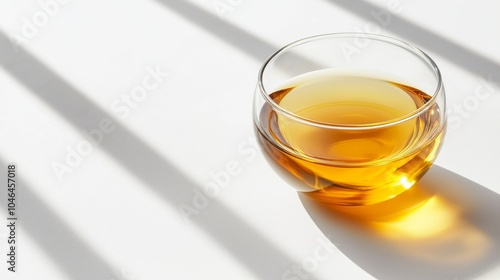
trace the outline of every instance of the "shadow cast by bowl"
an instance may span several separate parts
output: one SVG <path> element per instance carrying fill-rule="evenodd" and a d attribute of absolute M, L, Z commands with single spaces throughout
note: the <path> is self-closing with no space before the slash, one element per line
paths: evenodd
<path fill-rule="evenodd" d="M 470 279 L 488 271 L 500 263 L 500 220 L 497 215 L 500 211 L 500 195 L 476 183 L 438 166 L 434 166 L 422 180 L 406 192 L 390 201 L 375 205 L 355 207 L 325 205 L 304 194 L 299 195 L 304 207 L 319 228 L 346 256 L 363 269 L 378 279 Z"/>

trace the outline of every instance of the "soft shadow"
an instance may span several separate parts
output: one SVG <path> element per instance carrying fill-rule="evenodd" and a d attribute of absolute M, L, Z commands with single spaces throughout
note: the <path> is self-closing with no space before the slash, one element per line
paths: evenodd
<path fill-rule="evenodd" d="M 382 28 L 414 42 L 460 66 L 465 70 L 477 75 L 484 77 L 489 77 L 489 75 L 500 74 L 500 65 L 494 61 L 476 52 L 431 31 L 417 25 L 399 16 L 391 13 L 389 17 L 385 14 L 380 16 L 384 19 Z M 372 13 L 381 13 L 385 7 L 378 6 L 363 0 L 327 0 L 335 5 L 348 11 L 369 21 L 377 22 Z"/>
<path fill-rule="evenodd" d="M 181 204 L 193 206 L 193 201 L 197 199 L 197 192 L 203 192 L 202 188 L 195 183 L 173 164 L 152 148 L 142 139 L 124 126 L 116 119 L 98 106 L 94 102 L 27 51 L 21 46 L 18 53 L 14 53 L 10 40 L 4 33 L 0 32 L 0 66 L 53 110 L 77 129 L 89 131 L 98 128 L 101 121 L 107 119 L 113 123 L 115 130 L 105 136 L 98 148 L 103 150 L 117 163 L 141 181 L 145 187 L 157 194 L 165 203 L 178 209 Z M 277 279 L 295 262 L 252 226 L 215 198 L 196 216 L 191 216 L 190 223 L 199 228 L 217 244 L 258 278 L 263 279 Z M 47 254 L 60 264 L 72 279 L 83 279 L 85 270 L 100 271 L 109 269 L 107 265 L 101 266 L 99 257 L 92 261 L 93 255 L 85 252 L 86 246 L 77 238 L 75 238 L 69 229 L 58 232 L 59 238 L 71 240 L 76 254 L 81 251 L 82 255 L 79 260 L 70 258 L 59 261 L 66 255 L 62 255 L 58 246 L 44 246 Z M 30 235 L 42 234 L 37 240 L 52 240 L 52 221 L 62 226 L 64 222 L 50 211 L 41 211 L 40 214 L 44 216 L 46 223 L 38 225 L 42 228 L 25 227 Z M 155 222 L 172 223 L 167 220 L 159 220 L 155 216 Z M 120 194 L 116 193 L 116 200 L 120 200 Z M 106 183 L 102 182 L 102 187 L 106 187 Z M 65 152 L 62 146 L 60 152 Z M 159 122 L 158 127 L 163 127 Z"/>
<path fill-rule="evenodd" d="M 353 207 L 325 205 L 301 193 L 300 198 L 306 210 L 319 228 L 341 251 L 355 263 L 377 279 L 471 279 L 488 271 L 500 263 L 500 220 L 497 216 L 500 212 L 500 195 L 476 183 L 438 166 L 434 166 L 422 180 L 406 192 L 390 201 L 371 206 Z"/>
<path fill-rule="evenodd" d="M 236 26 L 227 23 L 215 16 L 207 12 L 188 1 L 180 0 L 155 0 L 177 14 L 185 18 L 199 27 L 207 31 L 236 48 L 243 51 L 259 61 L 263 61 L 273 53 L 277 48 L 269 43 L 250 33 Z"/>
<path fill-rule="evenodd" d="M 260 62 L 263 62 L 281 47 L 273 45 L 247 31 L 236 26 L 228 23 L 196 6 L 188 1 L 180 0 L 155 0 L 168 9 L 183 17 L 187 20 L 220 39 L 225 43 L 229 44 Z M 287 62 L 277 66 L 286 71 L 294 73 L 301 73 L 308 72 L 314 69 L 320 69 L 326 67 L 320 59 L 315 61 L 306 58 L 289 51 L 287 60 L 280 60 Z"/>
<path fill-rule="evenodd" d="M 113 279 L 113 272 L 116 271 L 111 264 L 104 259 L 87 243 L 73 230 L 66 224 L 62 218 L 33 191 L 33 187 L 23 182 L 17 188 L 17 195 L 21 203 L 15 214 L 19 217 L 17 221 L 18 229 L 21 228 L 23 232 L 28 232 L 30 236 L 37 244 L 41 248 L 51 256 L 52 260 L 56 262 L 68 279 Z M 0 205 L 1 209 L 7 209 L 7 199 L 0 199 Z M 18 231 L 18 240 L 19 246 L 27 245 Z M 0 167 L 5 168 L 7 165 L 0 159 Z M 19 256 L 22 262 L 23 255 Z"/>

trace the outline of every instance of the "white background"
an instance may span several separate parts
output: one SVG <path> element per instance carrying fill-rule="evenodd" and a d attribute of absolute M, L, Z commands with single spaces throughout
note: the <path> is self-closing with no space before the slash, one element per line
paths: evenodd
<path fill-rule="evenodd" d="M 0 185 L 0 224 L 7 223 L 6 163 L 16 162 L 18 175 L 17 212 L 18 217 L 16 274 L 6 269 L 8 227 L 0 226 L 0 279 L 7 279 L 451 279 L 497 279 L 500 275 L 500 225 L 498 221 L 500 195 L 500 30 L 499 5 L 494 1 L 450 1 L 286 0 L 262 1 L 236 0 L 119 0 L 97 1 L 4 0 L 0 2 L 0 167 L 3 178 Z M 396 238 L 362 230 L 317 209 L 278 178 L 268 166 L 254 144 L 251 113 L 252 98 L 258 70 L 267 57 L 282 45 L 303 37 L 327 32 L 366 31 L 395 36 L 420 47 L 436 61 L 444 76 L 450 121 L 444 146 L 432 171 L 424 178 L 442 207 L 428 207 L 424 220 L 444 216 L 430 227 L 419 229 L 432 235 L 413 237 L 395 231 Z M 124 110 L 123 100 L 153 72 L 167 73 L 147 82 L 156 85 Z M 103 120 L 111 131 L 89 149 L 83 132 L 97 129 Z M 205 199 L 198 194 L 217 183 L 219 177 L 220 191 Z M 74 156 L 79 146 L 86 155 Z M 192 209 L 191 215 L 182 214 L 181 209 Z M 378 22 L 373 14 L 384 17 Z M 448 221 L 446 230 L 438 230 Z"/>

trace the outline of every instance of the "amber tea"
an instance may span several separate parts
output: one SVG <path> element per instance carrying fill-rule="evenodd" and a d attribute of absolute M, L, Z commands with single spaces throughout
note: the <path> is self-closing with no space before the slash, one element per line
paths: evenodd
<path fill-rule="evenodd" d="M 391 199 L 412 187 L 432 165 L 440 149 L 446 129 L 446 115 L 445 94 L 440 71 L 432 59 L 421 50 L 401 40 L 380 35 L 360 33 L 340 33 L 315 36 L 293 42 L 274 53 L 264 64 L 259 73 L 257 87 L 255 93 L 253 114 L 256 133 L 261 147 L 272 168 L 293 188 L 323 202 L 338 205 L 371 205 Z M 351 50 L 362 42 L 364 47 Z"/>
<path fill-rule="evenodd" d="M 418 89 L 399 83 L 374 77 L 349 75 L 326 70 L 304 74 L 289 81 L 280 89 L 270 95 L 273 101 L 283 109 L 300 118 L 284 116 L 265 105 L 262 109 L 260 119 L 261 123 L 260 142 L 277 168 L 296 178 L 291 180 L 295 187 L 318 199 L 341 204 L 373 204 L 394 196 L 409 188 L 431 165 L 441 144 L 443 127 L 440 123 L 440 109 L 436 104 L 416 117 L 406 121 L 403 119 L 423 106 L 431 97 Z M 350 129 L 342 129 L 343 125 Z M 310 122 L 305 124 L 302 119 Z"/>

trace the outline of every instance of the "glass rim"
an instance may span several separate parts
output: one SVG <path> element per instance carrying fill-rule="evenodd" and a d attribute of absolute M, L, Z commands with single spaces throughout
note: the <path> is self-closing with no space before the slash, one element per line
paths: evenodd
<path fill-rule="evenodd" d="M 330 33 L 311 36 L 294 41 L 282 47 L 275 52 L 265 61 L 258 74 L 258 86 L 261 94 L 267 104 L 274 110 L 285 116 L 297 121 L 310 125 L 322 128 L 332 129 L 353 130 L 359 130 L 383 128 L 396 125 L 408 121 L 417 117 L 433 106 L 436 102 L 437 97 L 442 90 L 443 86 L 441 73 L 438 67 L 431 57 L 420 49 L 400 39 L 384 35 L 355 32 L 344 32 L 342 33 Z M 333 38 L 366 38 L 394 45 L 402 48 L 416 55 L 425 61 L 430 66 L 437 80 L 437 85 L 430 99 L 420 107 L 409 113 L 380 123 L 356 124 L 335 124 L 322 122 L 309 119 L 289 111 L 283 108 L 273 100 L 271 99 L 270 94 L 266 90 L 263 83 L 264 73 L 270 63 L 276 59 L 279 55 L 292 48 L 312 41 L 323 40 Z"/>

